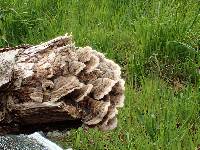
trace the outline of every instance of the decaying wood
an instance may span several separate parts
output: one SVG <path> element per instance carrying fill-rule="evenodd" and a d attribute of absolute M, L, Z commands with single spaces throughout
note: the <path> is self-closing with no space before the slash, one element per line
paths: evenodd
<path fill-rule="evenodd" d="M 82 123 L 90 127 L 96 127 L 102 130 L 109 130 L 114 129 L 117 125 L 117 120 L 116 116 L 118 111 L 117 108 L 123 106 L 124 98 L 124 81 L 121 77 L 120 67 L 112 61 L 106 58 L 103 54 L 96 51 L 89 47 L 75 47 L 71 35 L 65 35 L 35 46 L 26 45 L 13 48 L 4 48 L 0 49 L 0 133 L 2 134 L 26 132 L 36 130 L 47 129 L 58 127 L 62 124 L 67 127 L 76 127 L 76 124 Z"/>

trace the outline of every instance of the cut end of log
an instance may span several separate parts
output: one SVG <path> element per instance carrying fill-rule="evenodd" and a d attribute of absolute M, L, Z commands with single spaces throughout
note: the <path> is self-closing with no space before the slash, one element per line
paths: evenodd
<path fill-rule="evenodd" d="M 123 107 L 124 99 L 124 81 L 121 77 L 121 70 L 119 66 L 111 60 L 107 59 L 102 53 L 100 53 L 88 46 L 83 48 L 75 47 L 72 40 L 72 36 L 67 34 L 44 43 L 35 46 L 8 48 L 5 50 L 1 49 L 0 54 L 1 67 L 0 80 L 0 130 L 3 134 L 21 132 L 26 131 L 33 126 L 35 127 L 34 130 L 46 127 L 45 130 L 52 128 L 50 124 L 57 125 L 62 122 L 72 122 L 77 120 L 90 127 L 96 127 L 102 130 L 111 130 L 117 127 L 117 115 L 119 107 Z M 25 131 L 21 128 L 26 127 Z M 10 55 L 12 52 L 12 59 Z"/>

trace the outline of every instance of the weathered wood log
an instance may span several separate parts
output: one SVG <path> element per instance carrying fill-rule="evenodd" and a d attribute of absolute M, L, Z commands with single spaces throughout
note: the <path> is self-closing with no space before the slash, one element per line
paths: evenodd
<path fill-rule="evenodd" d="M 84 124 L 91 127 L 97 127 L 102 130 L 107 130 L 114 129 L 117 124 L 117 108 L 123 106 L 124 98 L 124 81 L 121 77 L 120 67 L 112 61 L 108 59 L 106 59 L 104 55 L 94 50 L 90 47 L 75 47 L 71 35 L 65 35 L 35 46 L 25 45 L 12 48 L 1 48 L 0 51 L 0 134 L 32 132 L 39 130 L 48 130 L 61 127 L 67 128 L 76 127 L 79 125 Z"/>

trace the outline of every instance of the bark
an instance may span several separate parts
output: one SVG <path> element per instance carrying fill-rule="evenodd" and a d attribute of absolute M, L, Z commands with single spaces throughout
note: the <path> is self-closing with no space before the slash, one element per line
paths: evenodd
<path fill-rule="evenodd" d="M 82 123 L 91 127 L 97 127 L 102 130 L 109 130 L 115 128 L 117 124 L 116 113 L 117 115 L 117 108 L 123 106 L 124 96 L 124 82 L 121 78 L 121 74 L 120 67 L 112 61 L 105 58 L 105 56 L 89 47 L 75 47 L 75 46 L 70 35 L 65 35 L 35 46 L 25 45 L 19 46 L 12 48 L 4 48 L 0 49 L 0 134 L 32 132 L 40 130 L 47 131 L 54 129 L 73 128 L 81 125 Z"/>

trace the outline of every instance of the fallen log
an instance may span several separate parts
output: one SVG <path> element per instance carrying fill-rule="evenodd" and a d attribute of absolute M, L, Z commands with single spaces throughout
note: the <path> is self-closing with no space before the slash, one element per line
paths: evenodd
<path fill-rule="evenodd" d="M 98 52 L 90 47 L 76 47 L 72 40 L 72 36 L 67 34 L 44 43 L 34 46 L 26 45 L 9 48 L 1 48 L 0 51 L 0 134 L 23 133 L 34 132 L 39 130 L 48 131 L 52 129 L 65 128 L 71 128 L 79 126 L 82 124 L 92 127 L 96 127 L 102 130 L 109 130 L 114 129 L 117 125 L 117 118 L 116 116 L 118 112 L 117 108 L 123 107 L 124 99 L 124 81 L 121 77 L 120 67 L 111 60 L 107 59 L 103 54 Z"/>

